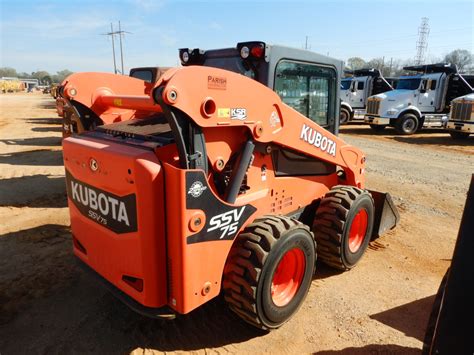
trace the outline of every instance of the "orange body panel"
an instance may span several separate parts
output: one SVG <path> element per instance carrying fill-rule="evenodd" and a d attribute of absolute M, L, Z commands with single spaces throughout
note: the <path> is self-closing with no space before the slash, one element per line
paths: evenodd
<path fill-rule="evenodd" d="M 68 186 L 68 201 L 71 217 L 71 227 L 74 238 L 78 240 L 87 253 L 76 247 L 74 249 L 75 254 L 106 279 L 144 305 L 151 307 L 160 307 L 167 303 L 167 288 L 166 265 L 166 256 L 163 185 L 163 171 L 153 152 L 115 144 L 106 144 L 89 139 L 79 139 L 71 137 L 63 140 L 66 172 L 83 184 L 75 188 L 80 200 L 70 191 L 75 187 Z M 83 205 L 81 201 L 90 197 L 85 188 L 86 184 L 118 196 L 135 194 L 137 207 L 137 226 L 136 231 L 118 234 L 90 218 L 83 216 L 77 206 Z M 139 278 L 143 280 L 143 292 L 139 292 L 122 280 L 123 275 Z M 96 172 L 91 170 L 90 163 L 93 158 L 99 167 Z M 88 214 L 96 212 L 89 200 L 86 207 Z M 113 219 L 113 214 L 110 210 L 105 219 Z M 129 213 L 127 217 L 130 225 L 133 217 Z M 116 203 L 116 217 L 118 214 L 118 207 Z M 66 183 L 72 184 L 70 177 Z M 109 210 L 113 209 L 110 203 Z M 113 221 L 107 220 L 106 224 Z"/>

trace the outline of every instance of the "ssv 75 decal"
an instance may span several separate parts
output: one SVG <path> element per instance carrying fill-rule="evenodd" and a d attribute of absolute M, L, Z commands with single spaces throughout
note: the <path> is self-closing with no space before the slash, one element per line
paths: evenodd
<path fill-rule="evenodd" d="M 201 194 L 194 196 L 190 194 L 186 194 L 186 208 L 189 210 L 200 210 L 204 212 L 206 216 L 206 225 L 198 233 L 188 236 L 187 240 L 187 244 L 199 243 L 209 241 L 232 240 L 236 237 L 237 233 L 244 224 L 253 214 L 257 209 L 249 204 L 242 206 L 233 206 L 224 203 L 215 196 L 210 188 L 203 172 L 193 171 L 188 171 L 186 174 L 186 187 L 187 191 L 193 191 L 192 187 L 198 185 L 202 187 L 200 190 Z"/>
<path fill-rule="evenodd" d="M 70 172 L 66 170 L 66 183 L 68 196 L 80 212 L 84 216 L 109 229 L 119 234 L 137 231 L 136 199 L 135 194 L 131 194 L 124 196 L 118 196 L 109 192 L 102 190 L 80 181 L 74 178 Z"/>

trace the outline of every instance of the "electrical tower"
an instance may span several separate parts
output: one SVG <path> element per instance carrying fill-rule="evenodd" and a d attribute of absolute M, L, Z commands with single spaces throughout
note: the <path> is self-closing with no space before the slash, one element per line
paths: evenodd
<path fill-rule="evenodd" d="M 425 58 L 424 58 L 428 45 L 428 37 L 430 29 L 428 23 L 429 19 L 427 17 L 423 17 L 421 20 L 421 24 L 419 28 L 418 29 L 418 39 L 416 44 L 416 48 L 415 65 L 420 65 L 424 63 Z"/>

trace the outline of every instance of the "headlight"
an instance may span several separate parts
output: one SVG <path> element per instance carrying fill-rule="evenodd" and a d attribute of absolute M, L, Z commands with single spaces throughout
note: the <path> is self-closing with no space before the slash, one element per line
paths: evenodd
<path fill-rule="evenodd" d="M 387 113 L 388 115 L 392 116 L 396 114 L 397 114 L 398 110 L 394 109 L 390 109 L 392 110 L 388 110 Z"/>

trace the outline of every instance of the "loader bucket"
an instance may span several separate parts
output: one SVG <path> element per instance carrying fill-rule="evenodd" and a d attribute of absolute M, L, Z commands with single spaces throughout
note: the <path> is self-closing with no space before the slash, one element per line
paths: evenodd
<path fill-rule="evenodd" d="M 374 200 L 375 209 L 374 226 L 373 225 L 372 239 L 376 239 L 382 235 L 387 231 L 393 229 L 398 223 L 400 219 L 399 213 L 389 193 L 384 193 L 376 191 L 369 190 Z"/>

